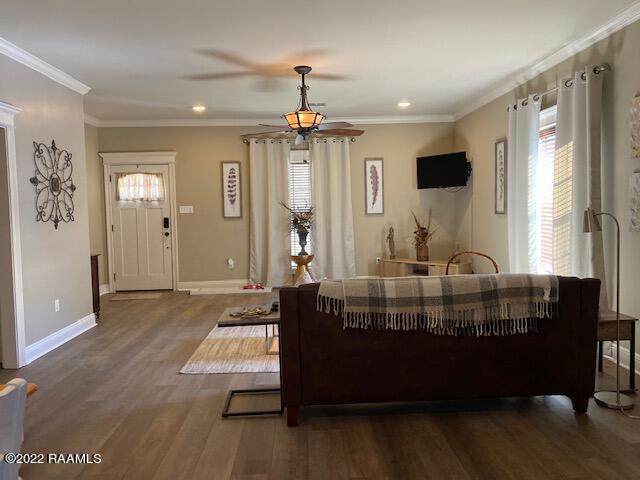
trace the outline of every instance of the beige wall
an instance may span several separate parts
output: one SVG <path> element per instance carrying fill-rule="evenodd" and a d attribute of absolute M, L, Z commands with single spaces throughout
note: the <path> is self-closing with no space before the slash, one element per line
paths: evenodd
<path fill-rule="evenodd" d="M 455 144 L 457 148 L 468 150 L 474 162 L 474 183 L 472 207 L 466 213 L 461 240 L 474 248 L 488 253 L 497 258 L 502 265 L 507 266 L 507 231 L 506 216 L 493 214 L 494 141 L 506 136 L 507 122 L 506 108 L 509 103 L 529 93 L 544 91 L 556 85 L 559 80 L 588 65 L 608 62 L 612 67 L 612 71 L 606 73 L 604 84 L 605 152 L 604 165 L 610 179 L 604 184 L 605 194 L 603 209 L 614 213 L 622 224 L 621 309 L 626 313 L 640 317 L 640 297 L 637 293 L 637 286 L 640 280 L 640 234 L 630 232 L 628 228 L 628 183 L 630 174 L 640 167 L 640 161 L 630 159 L 629 111 L 631 99 L 640 92 L 640 58 L 637 51 L 640 41 L 640 23 L 635 23 L 535 78 L 512 94 L 506 95 L 477 110 L 458 121 L 455 130 Z M 614 270 L 612 240 L 613 229 L 609 223 L 605 227 L 609 277 Z M 610 289 L 614 285 L 609 281 Z"/>
<path fill-rule="evenodd" d="M 91 254 L 101 254 L 98 258 L 100 285 L 108 284 L 107 259 L 107 243 L 105 223 L 105 208 L 103 174 L 103 165 L 98 153 L 98 128 L 85 123 L 86 166 L 87 172 L 87 184 L 92 186 L 88 190 L 89 227 L 90 233 L 90 248 Z"/>
<path fill-rule="evenodd" d="M 18 204 L 20 213 L 23 283 L 25 310 L 26 344 L 29 345 L 92 313 L 89 250 L 89 234 L 87 200 L 88 188 L 86 181 L 83 100 L 81 95 L 0 54 L 0 101 L 12 104 L 23 110 L 16 117 L 16 150 L 18 162 Z M 55 231 L 52 223 L 35 222 L 35 189 L 28 179 L 34 175 L 33 141 L 50 143 L 53 138 L 60 148 L 65 148 L 73 154 L 73 179 L 77 189 L 74 195 L 75 211 L 75 222 L 61 224 Z M 54 299 L 60 299 L 60 312 L 54 312 Z"/>
<path fill-rule="evenodd" d="M 194 206 L 194 214 L 178 214 L 179 264 L 179 282 L 233 279 L 246 279 L 248 275 L 248 260 L 249 242 L 248 187 L 242 191 L 243 215 L 242 219 L 222 219 L 222 194 L 220 189 L 221 161 L 240 161 L 243 185 L 247 185 L 248 146 L 242 143 L 240 135 L 247 132 L 247 128 L 233 127 L 165 127 L 159 128 L 99 128 L 99 147 L 102 152 L 115 151 L 176 150 L 176 187 L 177 205 Z M 229 270 L 226 264 L 227 257 L 235 259 L 235 270 Z"/>
<path fill-rule="evenodd" d="M 385 236 L 389 227 L 394 226 L 397 251 L 397 256 L 415 257 L 415 251 L 411 242 L 412 233 L 414 229 L 410 208 L 420 217 L 426 218 L 428 209 L 432 208 L 433 220 L 437 225 L 437 232 L 431 244 L 430 255 L 432 259 L 448 257 L 452 252 L 457 229 L 455 213 L 455 205 L 460 193 L 449 193 L 439 189 L 417 190 L 416 161 L 417 156 L 449 153 L 453 146 L 453 123 L 424 123 L 417 124 L 373 125 L 361 126 L 367 131 L 350 146 L 353 208 L 357 274 L 376 274 L 375 258 L 386 253 Z M 385 215 L 365 215 L 365 184 L 364 159 L 370 157 L 384 157 L 384 193 Z"/>
<path fill-rule="evenodd" d="M 222 218 L 222 195 L 220 189 L 220 161 L 239 160 L 242 164 L 242 175 L 247 186 L 248 147 L 240 140 L 240 135 L 248 131 L 247 127 L 165 127 L 159 128 L 99 128 L 99 151 L 176 150 L 177 205 L 194 205 L 194 214 L 178 214 L 180 282 L 247 278 L 249 242 L 248 187 L 243 189 L 244 214 L 241 220 L 226 220 Z M 444 257 L 450 253 L 457 229 L 455 210 L 456 198 L 460 195 L 437 191 L 418 191 L 416 187 L 415 158 L 420 155 L 449 152 L 453 144 L 453 124 L 363 125 L 366 133 L 351 145 L 352 180 L 357 273 L 362 274 L 375 273 L 375 257 L 384 254 L 384 229 L 394 224 L 399 254 L 414 254 L 408 250 L 411 229 L 409 207 L 424 215 L 428 207 L 433 206 L 434 221 L 440 225 L 433 244 L 433 256 Z M 364 157 L 383 157 L 385 161 L 385 216 L 365 216 L 364 211 Z M 225 260 L 234 257 L 236 266 L 233 271 L 227 269 Z M 101 189 L 97 182 L 93 188 Z"/>

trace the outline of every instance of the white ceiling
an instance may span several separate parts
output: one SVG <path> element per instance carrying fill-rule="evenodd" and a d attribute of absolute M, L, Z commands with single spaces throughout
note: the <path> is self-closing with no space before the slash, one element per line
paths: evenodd
<path fill-rule="evenodd" d="M 205 48 L 240 56 L 251 62 L 263 64 L 283 63 L 276 71 L 307 63 L 315 69 L 309 77 L 311 102 L 327 102 L 321 110 L 331 118 L 409 115 L 444 115 L 457 113 L 498 85 L 570 43 L 589 34 L 634 4 L 638 0 L 485 0 L 325 0 L 314 3 L 273 0 L 0 0 L 0 36 L 69 74 L 93 88 L 85 98 L 85 112 L 101 120 L 152 120 L 198 118 L 223 119 L 276 118 L 284 111 L 297 107 L 297 79 L 293 70 L 290 77 L 266 80 L 251 76 L 195 82 L 185 76 L 247 70 L 198 52 Z M 347 76 L 342 81 L 313 78 L 315 72 Z M 205 114 L 192 113 L 190 106 L 201 103 L 207 106 Z M 403 99 L 412 102 L 411 108 L 400 110 L 396 104 Z"/>

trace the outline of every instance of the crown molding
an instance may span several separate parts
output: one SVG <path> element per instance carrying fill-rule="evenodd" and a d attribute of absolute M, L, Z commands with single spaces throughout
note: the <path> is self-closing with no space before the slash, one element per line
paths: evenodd
<path fill-rule="evenodd" d="M 21 109 L 10 104 L 6 103 L 0 101 L 0 125 L 12 127 L 14 126 L 14 116 L 21 112 Z"/>
<path fill-rule="evenodd" d="M 395 124 L 418 123 L 451 123 L 455 120 L 452 114 L 434 114 L 432 115 L 415 115 L 393 116 L 381 116 L 359 117 L 351 117 L 331 118 L 327 121 L 342 121 L 354 124 Z"/>
<path fill-rule="evenodd" d="M 35 71 L 44 75 L 62 85 L 82 95 L 84 95 L 90 91 L 90 87 L 82 83 L 66 73 L 24 50 L 0 36 L 0 53 L 30 68 Z"/>
<path fill-rule="evenodd" d="M 84 123 L 92 126 L 96 127 L 100 126 L 100 120 L 90 115 L 85 113 L 84 118 Z"/>
<path fill-rule="evenodd" d="M 192 127 L 223 126 L 227 127 L 236 126 L 258 126 L 262 124 L 273 124 L 282 123 L 282 119 L 262 119 L 258 118 L 240 119 L 209 119 L 205 118 L 191 119 L 164 119 L 132 120 L 101 120 L 85 113 L 85 123 L 101 128 L 110 127 Z M 450 123 L 454 121 L 453 115 L 445 114 L 443 115 L 424 115 L 390 116 L 352 117 L 330 117 L 327 122 L 348 122 L 354 124 L 395 124 L 418 123 Z"/>
<path fill-rule="evenodd" d="M 98 155 L 102 158 L 105 165 L 119 165 L 154 164 L 164 164 L 175 163 L 176 151 L 137 151 L 133 152 L 98 152 Z"/>
<path fill-rule="evenodd" d="M 454 115 L 454 122 L 458 120 L 516 88 L 580 52 L 640 19 L 640 1 L 614 17 L 588 34 L 562 47 L 553 53 L 535 62 L 523 71 L 467 105 Z"/>

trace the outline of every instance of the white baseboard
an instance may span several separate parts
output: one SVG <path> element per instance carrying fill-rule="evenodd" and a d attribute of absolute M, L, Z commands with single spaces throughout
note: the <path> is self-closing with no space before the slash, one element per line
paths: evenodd
<path fill-rule="evenodd" d="M 111 293 L 110 286 L 109 284 L 101 284 L 99 288 L 99 292 L 100 296 Z"/>
<path fill-rule="evenodd" d="M 243 289 L 240 285 L 235 287 L 226 287 L 204 288 L 193 289 L 189 290 L 190 295 L 209 295 L 232 294 L 247 294 L 264 293 L 268 293 L 272 292 L 272 287 L 265 287 L 262 289 Z"/>
<path fill-rule="evenodd" d="M 233 279 L 229 280 L 204 281 L 184 282 L 178 282 L 178 291 L 188 291 L 192 295 L 205 295 L 228 294 L 244 294 L 270 292 L 272 291 L 272 287 L 265 287 L 264 289 L 260 290 L 249 289 L 245 290 L 241 287 L 251 282 L 247 279 Z"/>
<path fill-rule="evenodd" d="M 95 314 L 93 312 L 79 320 L 26 347 L 26 364 L 29 364 L 38 358 L 53 350 L 86 331 L 96 326 L 96 321 Z"/>
<path fill-rule="evenodd" d="M 233 279 L 229 280 L 202 281 L 180 282 L 177 283 L 177 289 L 180 291 L 187 291 L 199 289 L 235 288 L 241 287 L 249 283 L 249 279 Z"/>
<path fill-rule="evenodd" d="M 620 349 L 620 366 L 627 370 L 629 369 L 630 351 L 628 348 L 621 346 Z M 609 355 L 605 353 L 604 357 L 614 363 L 616 362 L 616 354 L 615 343 L 611 342 L 612 347 Z M 635 371 L 637 375 L 640 375 L 640 354 L 636 352 L 635 357 Z M 605 347 L 605 352 L 609 353 L 606 348 Z"/>

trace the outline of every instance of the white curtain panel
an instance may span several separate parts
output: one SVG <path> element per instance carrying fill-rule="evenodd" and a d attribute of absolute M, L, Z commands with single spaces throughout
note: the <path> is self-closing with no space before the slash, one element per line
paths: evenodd
<path fill-rule="evenodd" d="M 355 259 L 349 147 L 350 143 L 349 138 L 327 138 L 310 140 L 310 155 L 312 167 L 312 204 L 315 210 L 315 217 L 313 229 L 313 241 L 315 258 L 311 266 L 317 279 L 327 278 L 340 279 L 356 276 Z"/>
<path fill-rule="evenodd" d="M 556 135 L 556 163 L 566 157 L 571 160 L 572 195 L 570 223 L 570 246 L 571 274 L 580 277 L 595 277 L 602 280 L 600 304 L 604 306 L 608 305 L 605 278 L 605 272 L 602 231 L 589 234 L 583 233 L 583 212 L 589 206 L 599 213 L 602 208 L 602 84 L 603 74 L 595 74 L 592 67 L 587 67 L 584 72 L 577 72 L 573 78 L 563 80 L 559 89 Z"/>
<path fill-rule="evenodd" d="M 540 100 L 538 96 L 531 95 L 526 99 L 519 99 L 516 105 L 509 106 L 508 123 L 508 154 L 507 177 L 507 207 L 509 262 L 509 271 L 520 273 L 536 272 L 540 252 L 538 246 L 536 223 L 538 213 L 535 208 L 536 182 L 536 177 L 528 172 L 535 172 L 538 155 L 538 141 L 540 121 Z"/>
<path fill-rule="evenodd" d="M 250 278 L 252 282 L 273 286 L 280 286 L 290 283 L 291 277 L 289 216 L 286 210 L 282 207 L 281 202 L 288 203 L 288 170 L 290 147 L 287 141 L 251 139 L 249 144 L 250 156 L 249 169 L 250 189 Z"/>

